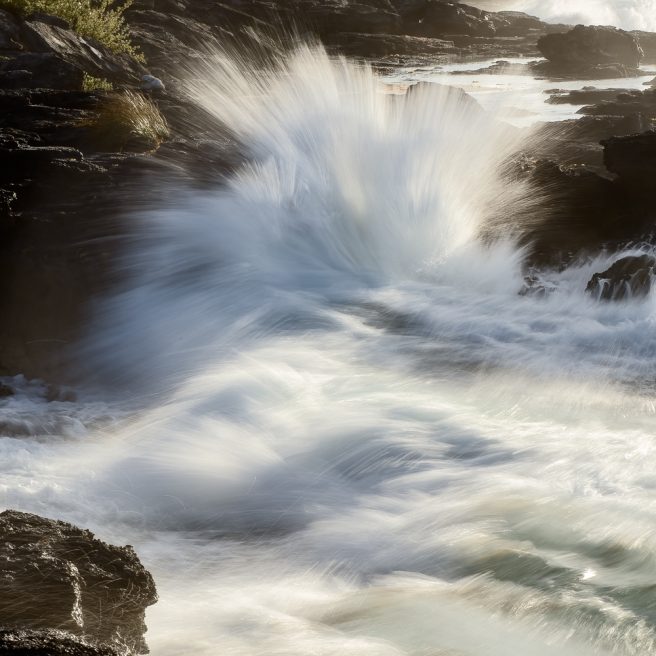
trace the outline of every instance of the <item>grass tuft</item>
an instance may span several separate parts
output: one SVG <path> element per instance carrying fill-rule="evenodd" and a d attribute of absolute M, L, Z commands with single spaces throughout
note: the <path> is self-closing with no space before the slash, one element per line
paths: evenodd
<path fill-rule="evenodd" d="M 129 90 L 114 94 L 104 102 L 97 117 L 91 126 L 96 141 L 100 147 L 104 147 L 108 150 L 134 150 L 139 151 L 156 149 L 169 135 L 169 131 L 166 121 L 155 104 L 142 93 Z"/>
<path fill-rule="evenodd" d="M 113 7 L 113 0 L 0 0 L 0 8 L 8 10 L 23 17 L 27 17 L 36 12 L 47 13 L 58 17 L 68 22 L 75 31 L 82 36 L 93 38 L 114 52 L 127 54 L 140 61 L 144 61 L 143 56 L 131 42 L 129 30 L 123 15 L 133 1 L 129 0 L 118 7 Z"/>

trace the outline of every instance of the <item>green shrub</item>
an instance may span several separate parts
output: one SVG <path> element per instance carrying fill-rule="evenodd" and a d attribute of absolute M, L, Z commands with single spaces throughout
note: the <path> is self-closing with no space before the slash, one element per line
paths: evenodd
<path fill-rule="evenodd" d="M 113 0 L 0 0 L 0 8 L 6 9 L 24 17 L 36 12 L 48 13 L 66 20 L 76 32 L 82 36 L 95 39 L 116 53 L 125 53 L 143 62 L 143 57 L 131 43 L 129 31 L 123 15 L 125 11 L 131 5 L 132 0 L 126 2 L 119 7 L 112 7 Z"/>
<path fill-rule="evenodd" d="M 86 73 L 84 73 L 82 84 L 82 89 L 87 92 L 99 90 L 106 91 L 113 91 L 113 86 L 111 82 L 105 79 L 92 76 Z"/>

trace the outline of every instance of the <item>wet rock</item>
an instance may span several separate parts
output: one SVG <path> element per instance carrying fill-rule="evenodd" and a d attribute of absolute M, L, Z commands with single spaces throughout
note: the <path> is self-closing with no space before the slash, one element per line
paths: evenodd
<path fill-rule="evenodd" d="M 553 104 L 590 105 L 606 101 L 612 101 L 616 99 L 618 95 L 625 93 L 625 90 L 617 88 L 613 89 L 601 89 L 596 87 L 586 86 L 581 89 L 573 90 L 553 89 L 546 91 L 550 96 L 547 102 Z"/>
<path fill-rule="evenodd" d="M 0 653 L 4 656 L 121 656 L 119 651 L 107 645 L 97 644 L 63 631 L 55 630 L 44 631 L 0 629 Z"/>
<path fill-rule="evenodd" d="M 153 578 L 142 566 L 132 547 L 111 546 L 95 538 L 91 532 L 79 529 L 69 524 L 15 511 L 4 511 L 0 516 L 0 618 L 4 628 L 39 630 L 59 629 L 100 642 L 130 653 L 146 653 L 144 616 L 146 607 L 156 602 L 157 597 Z"/>
<path fill-rule="evenodd" d="M 586 287 L 586 292 L 600 300 L 613 301 L 644 297 L 648 295 L 652 287 L 652 282 L 655 274 L 656 260 L 652 255 L 646 255 L 624 257 L 618 260 L 605 271 L 593 275 Z"/>
<path fill-rule="evenodd" d="M 583 166 L 563 166 L 551 161 L 540 161 L 530 164 L 529 180 L 544 198 L 543 210 L 518 219 L 524 227 L 520 241 L 528 248 L 529 254 L 527 263 L 538 268 L 545 266 L 558 266 L 585 253 L 598 251 L 606 244 L 635 237 L 641 228 L 640 221 L 627 214 L 628 196 L 616 188 L 612 181 Z"/>
<path fill-rule="evenodd" d="M 602 142 L 604 149 L 604 162 L 608 170 L 618 176 L 618 183 L 631 192 L 640 196 L 645 195 L 649 202 L 653 193 L 653 186 L 656 179 L 656 132 L 650 131 L 645 133 L 611 138 Z"/>
<path fill-rule="evenodd" d="M 625 116 L 631 114 L 640 114 L 645 118 L 656 118 L 656 89 L 643 91 L 636 90 L 623 92 L 617 95 L 614 100 L 610 100 L 602 101 L 594 105 L 582 108 L 579 113 L 591 115 L 620 116 Z"/>
<path fill-rule="evenodd" d="M 4 383 L 0 383 L 0 398 L 4 398 L 9 397 L 14 395 L 15 393 L 14 389 L 10 386 Z"/>
<path fill-rule="evenodd" d="M 45 397 L 48 402 L 63 402 L 72 403 L 77 401 L 77 395 L 73 390 L 53 384 L 49 384 L 46 390 Z"/>
<path fill-rule="evenodd" d="M 345 3 L 340 0 L 329 0 L 320 2 L 301 0 L 294 9 L 294 13 L 303 20 L 304 24 L 321 36 L 325 36 L 342 32 L 351 32 L 373 34 L 391 34 L 399 32 L 400 24 L 400 16 L 389 2 L 351 2 Z"/>
<path fill-rule="evenodd" d="M 518 292 L 520 296 L 529 296 L 539 298 L 545 298 L 554 293 L 558 289 L 554 284 L 544 280 L 538 275 L 534 273 L 524 276 L 524 282 L 521 288 Z"/>
<path fill-rule="evenodd" d="M 498 36 L 521 36 L 526 35 L 532 32 L 541 32 L 547 28 L 546 24 L 537 17 L 522 12 L 512 11 L 501 11 L 496 14 L 495 20 L 497 27 L 496 31 Z"/>
<path fill-rule="evenodd" d="M 353 56 L 376 57 L 395 55 L 421 55 L 450 54 L 459 52 L 452 42 L 441 39 L 401 35 L 348 33 L 340 33 L 331 38 L 331 44 L 338 47 L 340 53 Z"/>
<path fill-rule="evenodd" d="M 399 5 L 404 33 L 420 36 L 435 37 L 446 35 L 495 36 L 497 29 L 491 13 L 477 8 L 455 2 L 443 2 L 439 0 L 407 0 Z"/>
<path fill-rule="evenodd" d="M 141 77 L 141 82 L 140 86 L 141 90 L 149 92 L 159 92 L 165 90 L 165 86 L 162 81 L 158 78 L 154 76 L 150 75 L 145 75 Z"/>
<path fill-rule="evenodd" d="M 38 88 L 61 89 L 81 89 L 84 71 L 75 65 L 65 60 L 53 53 L 37 52 L 31 52 L 22 54 L 0 64 L 0 88 Z"/>
<path fill-rule="evenodd" d="M 471 116 L 484 113 L 483 108 L 477 100 L 461 88 L 432 82 L 421 81 L 409 86 L 406 93 L 407 99 L 417 94 L 425 94 L 424 97 L 429 100 L 433 99 L 448 100 L 454 107 L 458 107 L 464 112 Z"/>
<path fill-rule="evenodd" d="M 20 30 L 19 23 L 12 14 L 4 10 L 0 9 L 0 50 L 16 50 L 20 49 Z"/>
<path fill-rule="evenodd" d="M 638 69 L 643 53 L 636 39 L 632 34 L 613 27 L 591 26 L 576 25 L 570 32 L 549 34 L 541 37 L 538 42 L 538 48 L 554 69 L 566 72 L 584 72 L 597 70 L 597 75 L 605 69 L 598 69 L 599 66 L 620 65 L 631 71 Z M 608 75 L 617 73 L 619 69 L 608 69 Z"/>
<path fill-rule="evenodd" d="M 637 40 L 643 52 L 643 63 L 656 63 L 656 33 L 653 32 L 637 31 L 630 32 Z"/>

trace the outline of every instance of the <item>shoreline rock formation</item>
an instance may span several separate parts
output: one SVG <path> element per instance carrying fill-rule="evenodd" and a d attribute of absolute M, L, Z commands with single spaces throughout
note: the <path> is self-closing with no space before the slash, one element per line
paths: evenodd
<path fill-rule="evenodd" d="M 79 529 L 70 524 L 12 510 L 0 513 L 0 653 L 11 653 L 103 655 L 118 654 L 135 655 L 149 652 L 145 640 L 145 609 L 158 600 L 153 578 L 142 565 L 131 546 L 116 547 L 98 540 L 90 531 Z"/>

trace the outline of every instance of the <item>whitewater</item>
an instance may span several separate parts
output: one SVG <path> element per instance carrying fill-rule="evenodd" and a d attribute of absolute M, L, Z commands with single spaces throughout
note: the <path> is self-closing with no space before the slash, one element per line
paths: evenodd
<path fill-rule="evenodd" d="M 44 403 L 40 383 L 14 379 L 17 395 L 5 401 L 0 448 L 0 504 L 87 526 L 108 542 L 133 544 L 157 583 L 161 600 L 147 612 L 148 641 L 154 656 L 186 654 L 360 656 L 588 656 L 656 654 L 656 479 L 655 468 L 656 301 L 653 297 L 604 304 L 585 294 L 586 281 L 618 256 L 610 253 L 543 274 L 551 292 L 545 297 L 518 294 L 524 281 L 516 218 L 539 215 L 544 200 L 535 190 L 508 177 L 508 162 L 534 138 L 474 106 L 448 87 L 422 83 L 405 95 L 391 92 L 375 73 L 308 46 L 280 56 L 261 70 L 226 55 L 215 55 L 188 76 L 188 95 L 241 144 L 248 161 L 212 189 L 177 189 L 165 206 L 130 215 L 131 239 L 120 263 L 121 287 L 99 302 L 78 357 L 89 365 L 77 402 Z"/>

